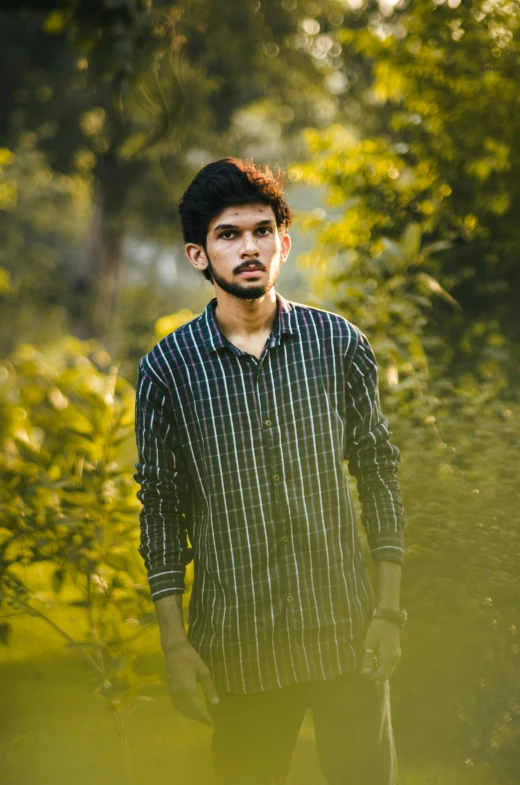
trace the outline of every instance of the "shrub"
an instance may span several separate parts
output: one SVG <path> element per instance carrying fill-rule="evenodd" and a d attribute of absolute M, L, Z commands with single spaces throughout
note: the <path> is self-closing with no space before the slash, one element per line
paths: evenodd
<path fill-rule="evenodd" d="M 7 613 L 26 612 L 52 626 L 70 646 L 77 647 L 95 674 L 95 686 L 108 703 L 119 734 L 129 779 L 132 773 L 123 720 L 138 694 L 143 682 L 135 667 L 137 639 L 155 619 L 142 561 L 138 553 L 138 505 L 133 477 L 134 447 L 134 391 L 117 373 L 107 354 L 97 346 L 68 337 L 42 351 L 28 345 L 20 346 L 0 370 L 3 393 L 0 414 L 0 503 L 3 515 L 0 536 L 0 601 Z M 51 609 L 58 603 L 72 605 L 83 619 L 84 634 L 78 639 L 58 622 Z M 44 564 L 50 577 L 48 586 L 36 586 L 30 581 L 32 566 Z M 5 618 L 0 627 L 3 642 L 8 643 L 11 623 Z"/>

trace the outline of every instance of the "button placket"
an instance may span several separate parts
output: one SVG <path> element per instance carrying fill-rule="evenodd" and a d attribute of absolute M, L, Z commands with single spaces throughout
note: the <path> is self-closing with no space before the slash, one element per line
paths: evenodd
<path fill-rule="evenodd" d="M 271 400 L 272 392 L 266 376 L 259 377 L 263 369 L 261 360 L 255 374 L 256 390 L 256 396 L 259 409 L 261 428 L 271 462 L 271 479 L 273 491 L 273 501 L 276 517 L 281 525 L 282 529 L 286 529 L 287 521 L 284 511 L 285 507 L 285 495 L 283 491 L 283 474 L 280 470 L 280 456 L 276 448 L 279 435 L 278 423 L 272 414 L 276 410 L 275 402 Z M 285 592 L 290 591 L 294 579 L 289 568 L 290 556 L 291 551 L 289 545 L 291 538 L 287 535 L 281 535 L 279 540 L 283 545 L 280 554 L 282 572 L 283 576 L 282 580 L 285 585 Z M 294 608 L 295 598 L 293 594 L 287 593 L 285 597 L 287 605 Z"/>

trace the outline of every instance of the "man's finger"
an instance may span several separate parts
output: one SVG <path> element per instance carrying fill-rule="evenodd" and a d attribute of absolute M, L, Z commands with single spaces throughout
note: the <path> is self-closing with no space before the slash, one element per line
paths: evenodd
<path fill-rule="evenodd" d="M 204 669 L 199 672 L 198 676 L 206 699 L 210 704 L 215 705 L 219 704 L 219 699 L 208 669 Z"/>
<path fill-rule="evenodd" d="M 386 652 L 382 652 L 378 666 L 371 675 L 370 678 L 372 681 L 383 682 L 387 680 L 391 675 L 397 664 L 398 660 L 394 655 Z"/>
<path fill-rule="evenodd" d="M 364 675 L 369 676 L 375 672 L 377 665 L 377 654 L 374 648 L 367 647 L 364 652 L 361 665 L 361 673 Z"/>
<path fill-rule="evenodd" d="M 198 698 L 196 687 L 193 690 L 189 689 L 180 690 L 170 689 L 170 696 L 173 707 L 184 716 L 213 726 L 213 720 L 203 707 Z"/>
<path fill-rule="evenodd" d="M 202 706 L 197 697 L 193 698 L 190 695 L 189 699 L 185 697 L 181 698 L 172 696 L 172 704 L 174 708 L 186 717 L 209 725 L 213 725 L 213 721 L 209 714 L 205 710 Z"/>

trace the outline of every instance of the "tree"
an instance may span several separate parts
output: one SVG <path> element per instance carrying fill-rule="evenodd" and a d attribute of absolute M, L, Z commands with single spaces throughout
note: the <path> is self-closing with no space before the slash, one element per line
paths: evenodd
<path fill-rule="evenodd" d="M 520 110 L 516 96 L 520 51 L 517 32 L 520 22 L 516 3 L 465 3 L 421 0 L 412 4 L 386 8 L 386 16 L 372 7 L 352 14 L 339 34 L 344 54 L 345 87 L 343 124 L 308 136 L 312 163 L 294 170 L 293 177 L 327 188 L 331 217 L 323 222 L 319 237 L 323 249 L 343 260 L 335 283 L 338 294 L 353 266 L 362 273 L 367 261 L 380 253 L 383 237 L 397 238 L 409 222 L 419 223 L 428 243 L 446 243 L 437 263 L 426 272 L 436 272 L 440 283 L 462 307 L 451 311 L 442 306 L 435 309 L 430 320 L 429 337 L 433 354 L 459 372 L 476 368 L 481 379 L 501 385 L 505 366 L 512 382 L 517 376 L 520 336 L 516 311 L 516 292 L 520 284 L 520 270 L 517 261 L 520 245 L 519 225 L 513 219 L 520 209 L 520 141 L 516 132 Z"/>
<path fill-rule="evenodd" d="M 93 198 L 91 234 L 84 269 L 77 276 L 74 317 L 76 333 L 107 338 L 124 256 L 124 240 L 128 231 L 158 232 L 163 238 L 175 236 L 174 204 L 196 165 L 205 159 L 242 150 L 256 138 L 253 130 L 233 123 L 238 111 L 264 104 L 280 134 L 293 131 L 307 123 L 326 119 L 334 109 L 334 102 L 323 98 L 324 79 L 333 66 L 331 37 L 318 32 L 330 28 L 339 4 L 337 0 L 316 2 L 312 19 L 291 0 L 267 0 L 263 3 L 223 4 L 184 0 L 176 4 L 100 0 L 94 3 L 48 3 L 43 13 L 40 4 L 25 3 L 23 9 L 1 14 L 2 40 L 0 67 L 9 74 L 0 96 L 6 110 L 0 123 L 0 144 L 15 150 L 20 139 L 29 140 L 45 153 L 52 170 L 68 174 L 79 173 L 89 182 Z"/>

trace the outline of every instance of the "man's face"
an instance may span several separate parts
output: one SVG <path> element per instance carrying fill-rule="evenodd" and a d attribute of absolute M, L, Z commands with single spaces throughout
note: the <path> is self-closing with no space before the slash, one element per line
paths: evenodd
<path fill-rule="evenodd" d="M 208 228 L 205 252 L 200 255 L 198 269 L 203 269 L 204 260 L 212 276 L 215 287 L 241 299 L 258 299 L 272 289 L 279 275 L 281 266 L 288 254 L 290 247 L 290 240 L 287 234 L 280 239 L 272 207 L 261 203 L 253 203 L 226 208 L 212 220 Z M 191 257 L 187 247 L 187 254 Z"/>

